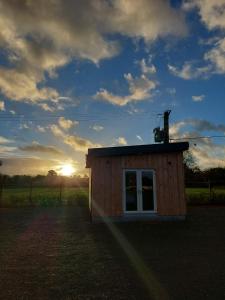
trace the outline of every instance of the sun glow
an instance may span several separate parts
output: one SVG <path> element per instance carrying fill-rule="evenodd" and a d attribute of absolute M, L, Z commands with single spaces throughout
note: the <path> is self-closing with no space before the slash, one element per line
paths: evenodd
<path fill-rule="evenodd" d="M 64 176 L 69 176 L 73 175 L 76 171 L 76 169 L 70 164 L 65 164 L 64 166 L 63 164 L 60 170 L 60 174 Z"/>

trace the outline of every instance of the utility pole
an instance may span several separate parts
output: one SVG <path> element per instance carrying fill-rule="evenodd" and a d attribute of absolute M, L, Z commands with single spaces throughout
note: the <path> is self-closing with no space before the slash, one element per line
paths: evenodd
<path fill-rule="evenodd" d="M 156 143 L 160 143 L 163 142 L 164 144 L 168 144 L 169 142 L 169 116 L 171 112 L 171 110 L 166 110 L 163 115 L 164 121 L 164 128 L 162 129 L 159 127 L 154 128 L 153 132 L 154 134 L 154 138 Z"/>
<path fill-rule="evenodd" d="M 30 184 L 29 197 L 29 203 L 32 207 L 33 202 L 32 204 L 32 199 L 33 185 L 33 179 L 31 176 L 30 180 Z"/>
<path fill-rule="evenodd" d="M 171 110 L 168 110 L 164 112 L 164 139 L 163 139 L 165 144 L 168 143 L 169 143 L 169 116 L 171 112 Z"/>

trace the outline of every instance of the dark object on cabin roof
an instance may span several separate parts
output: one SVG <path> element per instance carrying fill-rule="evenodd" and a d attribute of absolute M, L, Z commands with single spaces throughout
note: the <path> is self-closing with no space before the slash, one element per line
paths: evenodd
<path fill-rule="evenodd" d="M 179 143 L 157 144 L 138 145 L 130 146 L 113 147 L 99 148 L 92 148 L 88 149 L 88 157 L 96 157 L 113 156 L 117 156 L 136 155 L 140 155 L 154 153 L 164 153 L 177 152 L 181 152 L 186 150 L 190 147 L 188 142 L 179 142 Z"/>

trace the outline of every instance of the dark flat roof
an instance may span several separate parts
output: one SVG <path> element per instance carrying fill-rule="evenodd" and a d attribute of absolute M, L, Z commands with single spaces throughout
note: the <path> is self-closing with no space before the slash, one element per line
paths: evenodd
<path fill-rule="evenodd" d="M 147 154 L 152 153 L 160 153 L 177 152 L 181 152 L 186 150 L 190 147 L 188 142 L 179 142 L 179 143 L 157 144 L 138 145 L 130 146 L 111 147 L 99 148 L 92 148 L 88 149 L 88 156 L 91 157 L 116 156 L 137 155 Z"/>

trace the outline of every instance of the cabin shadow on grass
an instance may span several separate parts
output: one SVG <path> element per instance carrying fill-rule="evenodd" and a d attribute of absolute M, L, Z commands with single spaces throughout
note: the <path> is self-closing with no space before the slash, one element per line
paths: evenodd
<path fill-rule="evenodd" d="M 225 231 L 224 221 L 225 217 L 225 207 L 195 207 L 189 208 L 187 221 L 181 222 L 156 223 L 146 222 L 136 222 L 115 224 L 116 231 L 104 224 L 90 224 L 88 207 L 81 203 L 77 202 L 77 206 L 69 207 L 39 208 L 32 209 L 26 208 L 10 208 L 1 210 L 0 243 L 0 299 L 125 299 L 223 299 L 225 292 L 224 282 L 225 272 L 225 243 L 224 239 Z"/>

